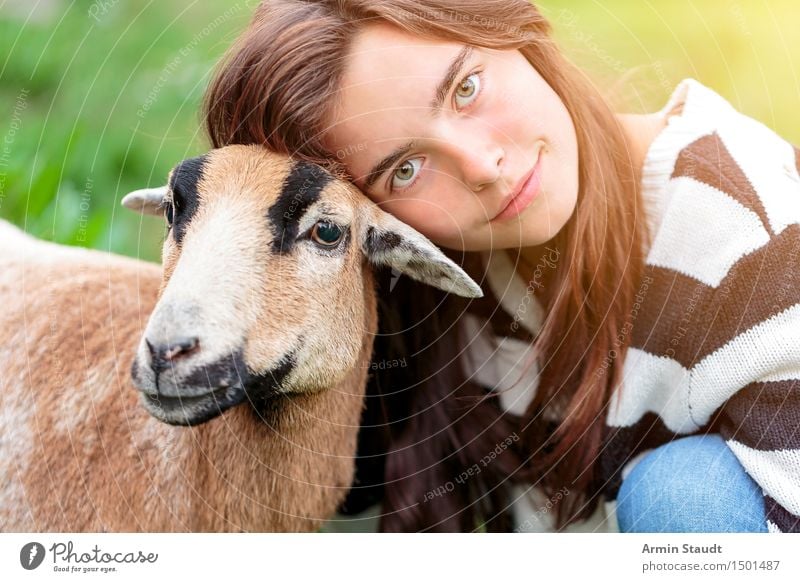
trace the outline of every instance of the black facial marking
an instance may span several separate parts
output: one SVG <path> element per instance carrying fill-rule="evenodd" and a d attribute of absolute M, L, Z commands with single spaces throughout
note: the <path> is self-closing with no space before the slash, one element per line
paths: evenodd
<path fill-rule="evenodd" d="M 369 254 L 375 254 L 388 251 L 401 245 L 402 241 L 402 237 L 393 231 L 383 232 L 377 231 L 374 227 L 370 226 L 367 231 L 366 241 L 365 239 L 366 252 Z"/>
<path fill-rule="evenodd" d="M 204 167 L 207 161 L 207 155 L 186 159 L 178 165 L 173 172 L 170 180 L 169 187 L 172 192 L 174 209 L 173 214 L 173 236 L 177 244 L 181 243 L 188 226 L 199 206 L 199 198 L 197 190 L 199 181 L 202 179 Z"/>
<path fill-rule="evenodd" d="M 182 379 L 181 384 L 191 386 L 200 386 L 217 387 L 223 385 L 232 386 L 242 384 L 248 376 L 248 372 L 245 364 L 242 349 L 213 363 L 204 365 Z"/>
<path fill-rule="evenodd" d="M 284 182 L 278 200 L 268 209 L 268 218 L 273 228 L 273 238 L 272 247 L 274 252 L 283 254 L 291 251 L 298 234 L 298 224 L 308 207 L 318 201 L 320 193 L 328 184 L 332 180 L 332 176 L 321 167 L 307 162 L 296 162 Z"/>
<path fill-rule="evenodd" d="M 283 382 L 295 368 L 297 364 L 295 351 L 289 353 L 279 365 L 263 374 L 259 375 L 249 375 L 245 385 L 246 393 L 258 410 L 258 403 L 266 401 L 280 392 L 281 385 Z"/>

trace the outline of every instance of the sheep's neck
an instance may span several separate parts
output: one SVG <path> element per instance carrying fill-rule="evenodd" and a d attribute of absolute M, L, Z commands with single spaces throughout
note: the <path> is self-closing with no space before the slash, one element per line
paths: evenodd
<path fill-rule="evenodd" d="M 359 424 L 377 320 L 373 282 L 370 276 L 365 278 L 365 330 L 358 362 L 342 382 L 315 393 L 273 398 L 258 413 L 251 407 L 237 407 L 216 421 L 185 432 L 192 439 L 184 470 L 195 477 L 198 489 L 193 494 L 193 505 L 201 505 L 190 514 L 202 516 L 203 523 L 193 524 L 193 528 L 220 530 L 268 531 L 317 530 L 343 499 L 352 482 Z M 214 506 L 203 499 L 202 490 L 214 496 Z M 206 523 L 210 508 L 213 514 L 211 523 Z"/>

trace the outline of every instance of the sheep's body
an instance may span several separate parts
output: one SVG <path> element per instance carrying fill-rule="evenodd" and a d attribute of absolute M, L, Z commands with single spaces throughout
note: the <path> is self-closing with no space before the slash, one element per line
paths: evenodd
<path fill-rule="evenodd" d="M 156 303 L 163 275 L 159 266 L 95 251 L 67 248 L 36 240 L 0 221 L 0 330 L 3 348 L 0 352 L 0 522 L 2 531 L 315 531 L 335 510 L 350 485 L 367 365 L 356 366 L 345 380 L 329 390 L 277 399 L 261 420 L 250 406 L 236 407 L 217 420 L 190 428 L 166 425 L 147 414 L 130 382 L 130 365 L 143 330 Z M 364 270 L 365 330 L 360 362 L 368 363 L 376 324 L 372 276 Z"/>

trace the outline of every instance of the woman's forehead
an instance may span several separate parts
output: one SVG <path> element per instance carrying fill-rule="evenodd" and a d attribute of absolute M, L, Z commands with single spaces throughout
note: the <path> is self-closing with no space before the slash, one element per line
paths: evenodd
<path fill-rule="evenodd" d="M 355 80 L 381 79 L 400 74 L 419 76 L 436 72 L 442 60 L 455 57 L 464 44 L 441 39 L 427 38 L 411 34 L 391 25 L 377 24 L 363 28 L 354 38 L 346 57 L 345 76 Z"/>
<path fill-rule="evenodd" d="M 397 140 L 408 140 L 420 136 L 429 120 L 437 86 L 446 75 L 448 68 L 464 48 L 463 44 L 414 36 L 388 25 L 373 25 L 364 29 L 354 40 L 348 55 L 333 115 L 329 125 L 329 142 L 337 150 L 347 149 L 349 160 L 342 160 L 351 170 L 360 169 L 361 161 L 378 158 L 398 145 Z"/>
<path fill-rule="evenodd" d="M 445 74 L 449 64 L 464 49 L 462 44 L 443 41 L 425 39 L 413 36 L 388 26 L 371 26 L 360 33 L 347 56 L 340 89 L 340 110 L 358 116 L 374 111 L 382 111 L 396 107 L 425 108 L 432 101 L 434 87 Z"/>

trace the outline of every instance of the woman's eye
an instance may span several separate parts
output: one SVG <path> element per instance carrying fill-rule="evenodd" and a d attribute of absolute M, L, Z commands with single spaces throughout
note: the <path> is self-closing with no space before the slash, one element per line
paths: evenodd
<path fill-rule="evenodd" d="M 463 79 L 456 88 L 455 95 L 456 106 L 460 109 L 470 104 L 479 93 L 481 84 L 480 75 L 477 73 L 472 73 Z"/>
<path fill-rule="evenodd" d="M 409 186 L 417 177 L 422 162 L 422 158 L 412 158 L 401 163 L 395 170 L 392 179 L 392 188 L 403 188 Z"/>

